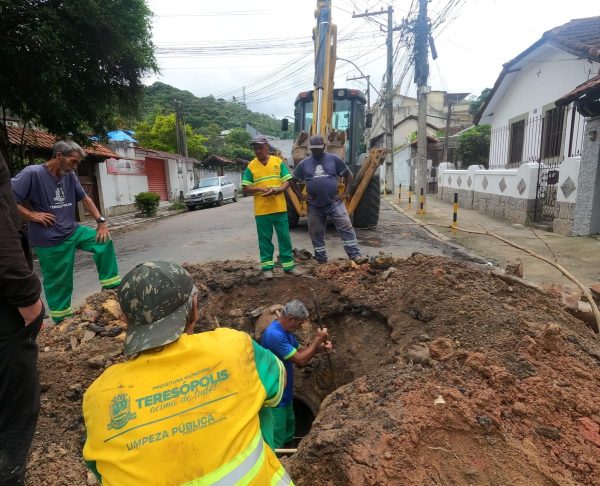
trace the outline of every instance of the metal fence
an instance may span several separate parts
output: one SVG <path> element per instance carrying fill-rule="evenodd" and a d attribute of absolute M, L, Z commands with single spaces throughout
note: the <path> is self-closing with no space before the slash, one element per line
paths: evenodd
<path fill-rule="evenodd" d="M 527 118 L 525 114 L 522 119 L 517 119 L 506 126 L 494 128 L 491 133 L 489 168 L 517 168 L 525 162 L 538 162 L 539 168 L 534 219 L 536 223 L 550 225 L 554 219 L 559 176 L 559 166 L 565 158 L 580 155 L 583 147 L 585 123 L 585 118 L 581 116 L 573 106 L 546 109 L 542 115 Z"/>
<path fill-rule="evenodd" d="M 527 114 L 505 126 L 493 128 L 491 134 L 489 161 L 489 168 L 516 168 L 526 162 L 539 162 L 545 165 L 553 165 L 558 164 L 566 157 L 580 155 L 583 146 L 585 119 L 577 113 L 573 106 L 548 109 L 541 115 L 527 118 Z"/>

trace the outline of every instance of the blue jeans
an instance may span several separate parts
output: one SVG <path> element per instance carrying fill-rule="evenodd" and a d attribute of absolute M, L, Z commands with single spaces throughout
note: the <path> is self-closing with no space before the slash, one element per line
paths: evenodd
<path fill-rule="evenodd" d="M 316 260 L 320 262 L 326 262 L 327 260 L 325 241 L 326 226 L 328 217 L 332 220 L 341 238 L 344 249 L 350 259 L 360 256 L 356 234 L 345 206 L 342 201 L 334 201 L 327 206 L 319 207 L 315 207 L 309 204 L 308 211 L 308 227 L 313 246 Z"/>

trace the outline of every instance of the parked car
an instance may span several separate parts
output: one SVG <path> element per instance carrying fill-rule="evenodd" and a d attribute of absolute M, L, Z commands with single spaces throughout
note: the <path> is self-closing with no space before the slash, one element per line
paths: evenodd
<path fill-rule="evenodd" d="M 190 192 L 184 195 L 184 201 L 189 210 L 191 210 L 209 205 L 221 206 L 225 200 L 237 201 L 237 188 L 227 176 L 219 176 L 207 178 L 197 181 Z"/>

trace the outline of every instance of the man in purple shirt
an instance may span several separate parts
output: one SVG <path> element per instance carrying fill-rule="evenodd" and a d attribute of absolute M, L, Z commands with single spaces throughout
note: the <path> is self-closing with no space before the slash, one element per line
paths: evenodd
<path fill-rule="evenodd" d="M 358 245 L 357 238 L 344 202 L 348 198 L 353 179 L 352 173 L 341 159 L 333 154 L 325 152 L 325 143 L 322 135 L 315 135 L 310 138 L 309 145 L 312 155 L 302 160 L 295 169 L 290 186 L 298 196 L 308 202 L 308 227 L 314 250 L 316 260 L 320 263 L 327 263 L 327 258 L 325 240 L 325 235 L 328 217 L 333 222 L 339 234 L 348 257 L 358 264 L 366 263 L 368 258 L 361 255 Z M 345 192 L 339 196 L 338 192 L 337 177 L 343 178 L 345 186 Z M 295 181 L 305 181 L 307 186 L 307 194 L 303 195 Z"/>
<path fill-rule="evenodd" d="M 44 164 L 27 166 L 13 178 L 11 182 L 18 210 L 22 217 L 29 221 L 29 239 L 38 257 L 42 272 L 44 289 L 51 316 L 55 323 L 59 323 L 72 313 L 71 304 L 75 250 L 81 249 L 92 253 L 98 270 L 101 286 L 106 289 L 118 287 L 120 280 L 114 248 L 106 223 L 92 200 L 84 191 L 75 173 L 79 162 L 86 157 L 85 151 L 76 143 L 69 141 L 59 141 L 54 145 L 52 158 Z M 99 225 L 96 230 L 78 224 L 76 220 L 76 207 L 80 200 Z M 29 210 L 21 204 L 27 201 L 33 210 Z"/>

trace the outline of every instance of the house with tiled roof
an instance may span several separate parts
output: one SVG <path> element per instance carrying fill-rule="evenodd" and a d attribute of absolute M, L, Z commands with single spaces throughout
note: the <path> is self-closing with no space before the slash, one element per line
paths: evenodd
<path fill-rule="evenodd" d="M 561 213 L 558 203 L 565 202 L 575 197 L 577 183 L 573 174 L 584 143 L 585 117 L 576 110 L 572 103 L 576 96 L 563 103 L 556 103 L 581 85 L 586 85 L 600 75 L 600 16 L 569 21 L 544 33 L 540 39 L 505 64 L 496 81 L 489 97 L 474 118 L 477 125 L 491 124 L 489 164 L 490 169 L 517 168 L 527 163 L 537 168 L 538 174 L 535 208 L 531 217 L 537 223 L 552 226 L 555 218 Z"/>
<path fill-rule="evenodd" d="M 561 158 L 575 155 L 581 150 L 581 139 L 582 121 L 573 110 L 557 108 L 556 101 L 583 83 L 600 74 L 600 16 L 574 20 L 544 33 L 539 40 L 505 64 L 493 87 L 490 95 L 475 117 L 475 123 L 492 125 L 492 145 L 490 153 L 490 167 L 516 166 L 524 162 L 553 157 Z"/>

